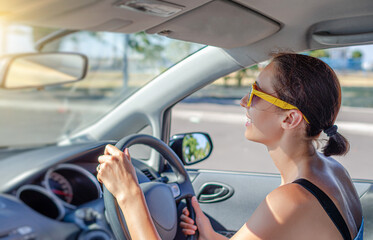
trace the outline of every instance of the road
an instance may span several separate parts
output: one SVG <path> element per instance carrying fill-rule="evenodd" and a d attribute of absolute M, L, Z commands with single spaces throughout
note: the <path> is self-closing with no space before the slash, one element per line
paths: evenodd
<path fill-rule="evenodd" d="M 278 173 L 266 149 L 263 145 L 246 140 L 244 136 L 246 118 L 244 109 L 238 106 L 238 100 L 232 104 L 216 103 L 180 103 L 174 107 L 171 130 L 172 134 L 196 131 L 200 131 L 209 133 L 213 141 L 214 146 L 212 155 L 206 160 L 189 167 L 196 168 L 226 170 L 241 171 Z M 350 141 L 351 147 L 350 151 L 345 157 L 336 157 L 347 169 L 353 178 L 366 178 L 373 179 L 373 150 L 372 146 L 373 140 L 373 109 L 342 108 L 338 117 L 337 122 L 340 132 Z"/>

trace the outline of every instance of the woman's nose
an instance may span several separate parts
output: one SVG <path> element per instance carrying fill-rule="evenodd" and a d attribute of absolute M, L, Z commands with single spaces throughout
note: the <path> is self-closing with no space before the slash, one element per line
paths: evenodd
<path fill-rule="evenodd" d="M 240 104 L 241 106 L 245 108 L 248 108 L 247 103 L 248 96 L 246 94 L 242 99 L 241 97 Z"/>

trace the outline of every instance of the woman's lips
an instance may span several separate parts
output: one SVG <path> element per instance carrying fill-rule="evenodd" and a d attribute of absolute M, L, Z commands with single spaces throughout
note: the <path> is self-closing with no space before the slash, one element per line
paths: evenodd
<path fill-rule="evenodd" d="M 247 120 L 245 126 L 247 126 L 251 125 L 252 121 L 250 117 L 247 115 L 246 114 Z"/>

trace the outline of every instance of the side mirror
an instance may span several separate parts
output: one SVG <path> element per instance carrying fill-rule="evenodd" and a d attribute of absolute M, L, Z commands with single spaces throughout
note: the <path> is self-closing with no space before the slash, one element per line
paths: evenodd
<path fill-rule="evenodd" d="M 207 159 L 210 155 L 212 151 L 213 147 L 212 141 L 210 137 L 207 133 L 194 132 L 192 133 L 178 134 L 173 136 L 170 140 L 170 146 L 184 163 L 184 165 L 191 165 Z"/>
<path fill-rule="evenodd" d="M 85 76 L 87 72 L 88 60 L 86 56 L 74 53 L 67 53 L 58 52 L 54 53 L 32 53 L 15 55 L 5 56 L 0 59 L 0 87 L 7 89 L 36 88 L 41 88 L 47 86 L 64 84 L 82 80 Z"/>

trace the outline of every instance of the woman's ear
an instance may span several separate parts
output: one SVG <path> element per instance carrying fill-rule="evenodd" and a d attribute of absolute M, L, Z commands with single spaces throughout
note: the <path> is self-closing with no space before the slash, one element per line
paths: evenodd
<path fill-rule="evenodd" d="M 282 128 L 285 129 L 292 129 L 297 127 L 298 126 L 299 126 L 303 119 L 303 117 L 302 113 L 298 110 L 289 110 L 285 112 L 284 117 L 282 121 Z"/>

